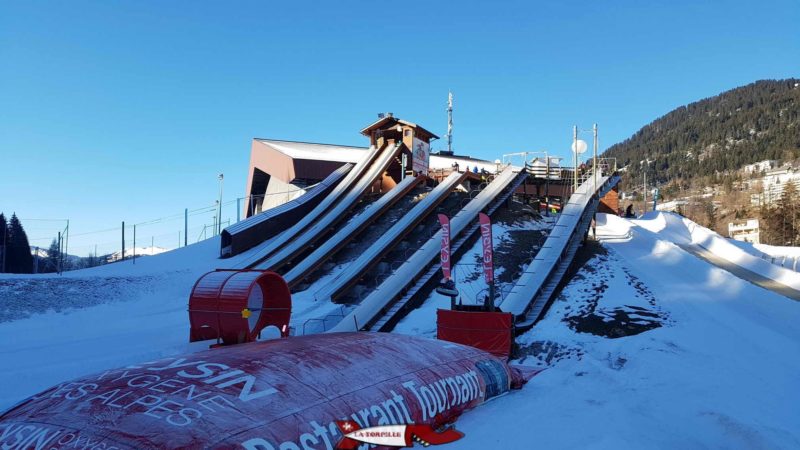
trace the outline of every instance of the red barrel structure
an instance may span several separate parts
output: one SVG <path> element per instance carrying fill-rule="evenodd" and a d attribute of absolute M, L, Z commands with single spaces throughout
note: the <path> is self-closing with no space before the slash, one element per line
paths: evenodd
<path fill-rule="evenodd" d="M 243 448 L 253 450 L 332 450 L 343 436 L 335 421 L 347 419 L 362 427 L 413 423 L 437 425 L 453 421 L 463 412 L 524 383 L 534 372 L 523 373 L 484 351 L 444 341 L 395 334 L 362 332 L 322 334 L 264 341 L 214 349 L 119 368 L 61 384 L 36 395 L 0 415 L 0 448 L 77 448 L 110 449 L 189 448 Z M 469 429 L 465 430 L 464 447 L 469 446 Z"/>
<path fill-rule="evenodd" d="M 227 345 L 254 341 L 265 327 L 272 325 L 280 329 L 282 336 L 288 336 L 288 326 L 291 314 L 291 294 L 288 286 L 282 277 L 274 272 L 253 270 L 220 270 L 205 273 L 195 284 L 189 300 L 190 342 L 215 339 Z"/>

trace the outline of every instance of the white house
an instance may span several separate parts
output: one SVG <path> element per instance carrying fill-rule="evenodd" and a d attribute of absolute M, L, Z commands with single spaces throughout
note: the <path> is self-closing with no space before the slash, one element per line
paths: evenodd
<path fill-rule="evenodd" d="M 748 219 L 745 221 L 739 221 L 728 223 L 728 233 L 731 238 L 735 240 L 756 244 L 760 244 L 760 236 L 759 219 Z"/>
<path fill-rule="evenodd" d="M 752 164 L 746 165 L 742 168 L 745 174 L 759 173 L 773 169 L 777 166 L 777 160 L 765 160 L 758 162 Z"/>
<path fill-rule="evenodd" d="M 800 192 L 800 172 L 789 165 L 784 166 L 767 172 L 762 181 L 763 189 L 763 202 L 766 204 L 772 204 L 776 202 L 781 198 L 784 188 L 787 183 L 792 183 Z"/>

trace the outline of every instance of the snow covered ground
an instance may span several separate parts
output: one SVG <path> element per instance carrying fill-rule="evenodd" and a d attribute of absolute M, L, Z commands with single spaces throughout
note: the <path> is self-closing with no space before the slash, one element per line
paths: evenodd
<path fill-rule="evenodd" d="M 600 223 L 597 234 L 610 237 L 567 286 L 544 319 L 520 339 L 520 364 L 549 367 L 523 388 L 468 413 L 456 424 L 467 436 L 449 448 L 800 448 L 800 388 L 800 303 L 750 284 L 685 252 L 675 242 L 693 242 L 685 224 L 659 215 L 631 221 L 614 217 Z M 27 291 L 33 298 L 64 298 L 75 303 L 59 311 L 29 310 L 30 317 L 10 319 L 0 324 L 0 410 L 43 389 L 69 379 L 110 368 L 207 348 L 207 343 L 188 344 L 187 300 L 192 283 L 205 271 L 223 265 L 217 256 L 218 242 L 211 240 L 176 251 L 145 258 L 132 265 L 129 261 L 58 276 L 0 277 L 0 302 Z M 436 301 L 429 301 L 398 325 L 399 332 L 432 335 Z M 317 304 L 298 295 L 293 323 L 334 312 L 335 306 Z M 108 291 L 101 280 L 116 279 L 123 285 L 113 301 L 97 303 L 94 297 Z M 44 290 L 41 279 L 52 279 L 53 297 L 33 295 Z M 502 242 L 509 229 L 497 223 L 496 242 Z"/>
<path fill-rule="evenodd" d="M 784 246 L 775 246 L 764 244 L 754 244 L 730 239 L 729 242 L 750 254 L 770 262 L 771 263 L 793 271 L 800 271 L 800 247 Z"/>
<path fill-rule="evenodd" d="M 61 276 L 53 274 L 33 275 L 0 274 L 0 359 L 0 410 L 59 382 L 91 373 L 132 363 L 209 348 L 207 343 L 189 344 L 187 303 L 191 289 L 197 279 L 205 272 L 237 263 L 238 259 L 219 260 L 219 238 L 213 238 L 183 248 L 137 260 L 135 265 L 129 260 L 88 269 L 66 272 Z"/>
<path fill-rule="evenodd" d="M 669 240 L 681 237 L 681 226 L 674 222 L 662 228 L 659 216 L 636 221 L 615 218 L 598 227 L 598 234 L 624 237 L 631 228 L 631 237 L 603 244 L 609 254 L 596 256 L 577 273 L 542 321 L 519 339 L 524 354 L 519 363 L 550 367 L 522 389 L 468 413 L 457 424 L 467 437 L 450 448 L 755 448 L 774 449 L 800 447 L 800 358 L 800 303 L 750 284 L 689 254 Z M 593 314 L 606 318 L 613 325 L 588 327 L 579 333 L 575 325 Z M 614 320 L 618 310 L 625 311 L 629 320 Z M 651 322 L 651 327 L 611 326 Z M 615 329 L 619 337 L 605 337 L 605 331 Z"/>

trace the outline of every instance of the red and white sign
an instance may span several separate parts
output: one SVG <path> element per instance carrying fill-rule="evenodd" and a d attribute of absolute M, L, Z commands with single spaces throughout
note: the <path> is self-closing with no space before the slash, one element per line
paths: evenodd
<path fill-rule="evenodd" d="M 483 213 L 479 213 L 479 219 L 482 245 L 483 249 L 483 259 L 482 257 L 485 280 L 487 284 L 492 284 L 494 279 L 493 270 L 493 242 L 491 224 L 489 216 Z"/>
<path fill-rule="evenodd" d="M 444 279 L 451 279 L 451 261 L 450 257 L 451 253 L 450 239 L 451 230 L 449 218 L 443 214 L 438 214 L 438 218 L 442 228 L 441 241 L 441 251 L 440 256 L 443 275 Z"/>
<path fill-rule="evenodd" d="M 430 424 L 389 425 L 361 428 L 355 421 L 349 420 L 335 422 L 344 435 L 337 445 L 335 450 L 356 450 L 362 443 L 390 447 L 413 447 L 415 442 L 419 443 L 426 447 L 430 445 L 439 445 L 453 442 L 463 437 L 463 434 L 450 427 L 438 433 Z"/>
<path fill-rule="evenodd" d="M 428 174 L 430 153 L 430 144 L 415 137 L 412 140 L 413 149 L 412 150 L 412 170 L 419 174 Z"/>

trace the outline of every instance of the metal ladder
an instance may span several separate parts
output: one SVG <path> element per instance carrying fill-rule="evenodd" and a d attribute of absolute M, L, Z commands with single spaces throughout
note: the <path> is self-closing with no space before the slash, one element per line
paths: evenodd
<path fill-rule="evenodd" d="M 423 291 L 428 284 L 435 280 L 436 274 L 441 271 L 441 263 L 433 263 L 425 273 L 416 280 L 412 286 L 408 288 L 400 298 L 392 304 L 388 310 L 376 321 L 370 326 L 364 328 L 369 331 L 390 331 L 398 320 L 402 311 Z M 508 200 L 527 177 L 528 173 L 522 170 L 499 195 L 487 206 L 486 213 L 491 215 L 504 203 Z M 455 255 L 462 247 L 479 229 L 479 223 L 476 222 L 461 233 L 460 237 L 452 244 L 451 254 Z"/>

